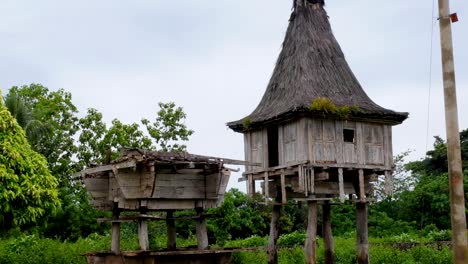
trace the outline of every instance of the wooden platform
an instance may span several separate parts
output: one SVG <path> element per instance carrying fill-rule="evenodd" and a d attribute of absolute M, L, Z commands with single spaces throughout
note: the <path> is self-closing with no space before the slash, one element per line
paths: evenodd
<path fill-rule="evenodd" d="M 227 264 L 231 262 L 231 255 L 233 252 L 246 251 L 246 249 L 231 248 L 229 249 L 211 249 L 205 250 L 187 249 L 183 249 L 172 251 L 126 251 L 119 254 L 115 254 L 111 252 L 92 252 L 84 254 L 88 264 L 166 264 Z"/>

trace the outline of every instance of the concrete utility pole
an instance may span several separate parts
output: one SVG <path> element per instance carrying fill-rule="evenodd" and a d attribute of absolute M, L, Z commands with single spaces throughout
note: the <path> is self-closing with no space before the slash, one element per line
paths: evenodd
<path fill-rule="evenodd" d="M 465 202 L 464 197 L 463 175 L 461 159 L 460 141 L 458 121 L 455 75 L 453 52 L 451 24 L 452 23 L 449 5 L 449 0 L 438 0 L 439 6 L 440 35 L 441 41 L 444 88 L 445 113 L 446 125 L 448 161 L 450 192 L 451 216 L 453 251 L 453 263 L 458 264 L 464 264 L 468 263 L 468 248 L 466 228 Z"/>

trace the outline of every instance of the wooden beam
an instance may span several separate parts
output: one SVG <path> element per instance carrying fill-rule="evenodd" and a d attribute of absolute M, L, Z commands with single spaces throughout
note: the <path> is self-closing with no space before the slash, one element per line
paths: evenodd
<path fill-rule="evenodd" d="M 325 201 L 323 205 L 322 204 L 323 222 L 323 236 L 324 242 L 325 260 L 325 264 L 333 264 L 334 262 L 334 244 L 332 231 L 331 216 L 331 206 L 329 202 L 330 201 Z"/>
<path fill-rule="evenodd" d="M 315 264 L 316 262 L 317 242 L 316 244 L 317 234 L 317 202 L 315 201 L 308 201 L 308 221 L 306 237 L 305 246 L 305 253 L 306 263 L 309 264 Z"/>
<path fill-rule="evenodd" d="M 268 202 L 269 194 L 269 179 L 268 172 L 265 172 L 264 175 L 264 191 L 265 201 Z"/>
<path fill-rule="evenodd" d="M 345 200 L 344 184 L 343 173 L 343 168 L 339 168 L 338 171 L 339 185 L 340 201 L 343 203 Z"/>
<path fill-rule="evenodd" d="M 174 210 L 167 210 L 166 213 L 166 218 L 167 238 L 167 249 L 170 250 L 175 250 L 176 248 L 176 230 L 174 216 L 173 217 Z"/>
<path fill-rule="evenodd" d="M 368 232 L 368 220 L 367 203 L 356 202 L 356 207 L 357 241 L 357 264 L 369 264 L 369 255 Z"/>
<path fill-rule="evenodd" d="M 207 230 L 206 221 L 204 217 L 203 216 L 203 208 L 198 207 L 196 210 L 197 214 L 199 217 L 196 222 L 196 228 L 197 242 L 198 248 L 199 250 L 203 250 L 208 249 L 208 241 Z"/>

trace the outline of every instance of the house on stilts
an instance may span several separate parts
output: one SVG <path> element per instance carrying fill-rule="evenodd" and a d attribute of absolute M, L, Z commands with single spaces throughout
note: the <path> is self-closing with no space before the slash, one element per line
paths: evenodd
<path fill-rule="evenodd" d="M 268 249 L 269 263 L 277 263 L 276 243 L 281 206 L 291 199 L 308 202 L 308 224 L 305 248 L 307 263 L 316 263 L 317 208 L 319 203 L 323 205 L 323 231 L 327 264 L 333 262 L 333 240 L 331 230 L 330 201 L 339 198 L 342 202 L 346 200 L 355 202 L 356 206 L 358 243 L 357 248 L 358 263 L 368 263 L 367 205 L 372 191 L 372 187 L 379 177 L 384 177 L 387 191 L 391 189 L 393 164 L 392 145 L 392 126 L 400 124 L 408 117 L 408 113 L 396 112 L 379 106 L 368 97 L 351 70 L 337 41 L 333 35 L 323 0 L 294 0 L 294 8 L 278 60 L 264 95 L 256 109 L 247 117 L 228 123 L 230 129 L 244 134 L 245 160 L 252 163 L 263 163 L 262 167 L 247 166 L 243 178 L 247 183 L 247 190 L 250 195 L 256 192 L 256 187 L 260 186 L 267 202 L 274 204 L 271 222 L 270 239 Z"/>

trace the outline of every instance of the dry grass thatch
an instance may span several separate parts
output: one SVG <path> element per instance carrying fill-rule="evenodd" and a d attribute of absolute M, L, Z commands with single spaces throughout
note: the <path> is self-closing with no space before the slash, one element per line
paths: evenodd
<path fill-rule="evenodd" d="M 299 116 L 309 116 L 323 118 L 339 118 L 339 116 L 314 110 L 309 106 L 318 98 L 327 98 L 338 107 L 350 107 L 354 109 L 345 119 L 372 122 L 386 123 L 393 125 L 401 123 L 408 117 L 408 113 L 396 112 L 382 107 L 373 102 L 364 91 L 351 70 L 337 41 L 333 35 L 327 14 L 322 4 L 298 4 L 304 1 L 298 0 L 288 28 L 281 52 L 263 98 L 255 110 L 247 117 L 250 123 L 248 128 L 243 125 L 243 119 L 228 123 L 229 128 L 239 132 L 249 129 L 253 129 L 295 118 Z"/>

